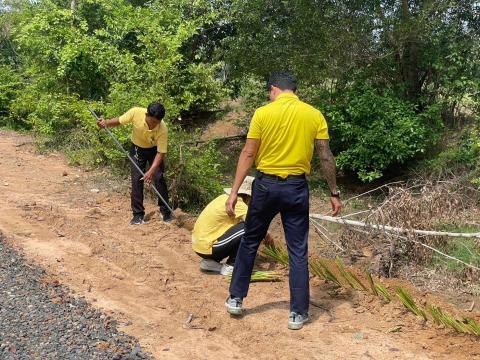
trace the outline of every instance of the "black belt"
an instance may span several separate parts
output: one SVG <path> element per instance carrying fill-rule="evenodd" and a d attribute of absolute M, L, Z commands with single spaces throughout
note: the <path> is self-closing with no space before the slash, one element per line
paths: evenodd
<path fill-rule="evenodd" d="M 289 179 L 296 178 L 301 179 L 305 179 L 305 174 L 297 175 L 289 175 L 285 178 L 275 175 L 263 173 L 264 172 L 257 171 L 256 176 L 256 177 L 260 179 L 264 178 L 269 179 L 280 181 L 285 181 Z"/>

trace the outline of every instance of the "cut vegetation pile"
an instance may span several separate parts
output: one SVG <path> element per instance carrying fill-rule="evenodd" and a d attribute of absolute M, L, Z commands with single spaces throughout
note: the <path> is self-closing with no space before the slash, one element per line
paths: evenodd
<path fill-rule="evenodd" d="M 458 261 L 441 256 L 438 252 L 432 251 L 432 247 L 475 267 L 480 267 L 480 243 L 478 239 L 469 239 L 446 236 L 433 236 L 415 233 L 414 229 L 462 233 L 469 232 L 480 232 L 478 205 L 480 201 L 480 192 L 464 180 L 456 178 L 448 181 L 424 181 L 411 184 L 402 182 L 383 186 L 374 193 L 383 192 L 382 201 L 376 206 L 370 206 L 370 210 L 359 213 L 357 219 L 368 224 L 376 224 L 401 228 L 407 230 L 403 235 L 381 227 L 376 229 L 371 228 L 367 230 L 347 225 L 343 230 L 339 241 L 347 253 L 355 255 L 359 249 L 368 248 L 376 259 L 376 263 L 372 270 L 377 274 L 387 277 L 395 276 L 404 264 L 434 265 L 456 270 L 462 278 L 468 280 L 473 278 L 475 270 Z"/>

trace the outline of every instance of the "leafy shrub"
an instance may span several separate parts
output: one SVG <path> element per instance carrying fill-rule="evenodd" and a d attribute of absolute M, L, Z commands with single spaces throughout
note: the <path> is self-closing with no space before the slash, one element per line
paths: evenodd
<path fill-rule="evenodd" d="M 12 66 L 8 65 L 0 65 L 0 125 L 6 125 L 10 126 L 14 128 L 20 128 L 24 126 L 24 123 L 18 123 L 16 124 L 11 121 L 8 116 L 9 114 L 10 103 L 18 96 L 23 86 L 23 82 L 20 75 Z"/>
<path fill-rule="evenodd" d="M 216 106 L 227 94 L 222 82 L 216 78 L 220 64 L 198 61 L 194 50 L 190 59 L 182 52 L 203 26 L 210 24 L 216 15 L 206 2 L 194 3 L 186 0 L 151 1 L 139 7 L 123 0 L 101 1 L 87 0 L 78 3 L 74 12 L 64 3 L 46 0 L 24 7 L 12 32 L 19 58 L 24 66 L 21 73 L 28 81 L 28 85 L 21 93 L 16 90 L 21 78 L 8 66 L 0 67 L 0 116 L 7 116 L 10 123 L 20 127 L 31 128 L 42 146 L 63 150 L 74 163 L 87 166 L 107 165 L 128 171 L 128 164 L 122 151 L 118 150 L 113 141 L 99 130 L 87 108 L 88 104 L 106 117 L 118 116 L 133 106 L 146 106 L 152 101 L 161 100 L 167 109 L 166 122 L 173 120 L 183 113 L 207 110 Z M 181 144 L 190 139 L 189 135 L 176 126 L 169 124 L 169 178 L 176 203 L 186 208 L 201 207 L 221 190 L 217 163 L 221 157 L 213 144 L 201 150 L 187 148 Z M 120 142 L 129 149 L 131 128 L 127 126 L 111 129 Z"/>
<path fill-rule="evenodd" d="M 258 77 L 252 76 L 246 76 L 240 81 L 239 90 L 239 96 L 242 100 L 242 104 L 246 112 L 251 116 L 256 108 L 260 107 L 266 103 L 268 94 L 266 88 L 266 81 Z"/>
<path fill-rule="evenodd" d="M 476 126 L 470 126 L 462 131 L 458 139 L 448 142 L 447 148 L 438 154 L 434 159 L 428 160 L 424 163 L 430 171 L 439 174 L 443 173 L 447 169 L 453 172 L 457 170 L 473 170 L 479 168 L 480 164 L 480 129 Z"/>
<path fill-rule="evenodd" d="M 220 168 L 223 157 L 218 151 L 214 143 L 208 143 L 199 148 L 189 145 L 188 142 L 192 141 L 192 136 L 183 131 L 177 126 L 169 125 L 169 151 L 167 159 L 167 175 L 172 191 L 171 197 L 175 204 L 186 210 L 196 210 L 205 205 L 219 194 L 222 190 L 220 183 L 221 177 Z"/>
<path fill-rule="evenodd" d="M 439 127 L 440 117 L 438 111 L 434 108 L 419 114 L 415 110 L 414 106 L 407 102 L 397 98 L 391 93 L 387 92 L 380 94 L 368 86 L 363 86 L 349 91 L 340 103 L 324 106 L 325 114 L 329 122 L 330 130 L 332 134 L 332 148 L 338 154 L 336 158 L 339 168 L 345 171 L 352 171 L 363 181 L 368 182 L 382 177 L 385 170 L 394 165 L 405 163 L 416 155 L 424 152 L 437 138 L 436 131 Z"/>

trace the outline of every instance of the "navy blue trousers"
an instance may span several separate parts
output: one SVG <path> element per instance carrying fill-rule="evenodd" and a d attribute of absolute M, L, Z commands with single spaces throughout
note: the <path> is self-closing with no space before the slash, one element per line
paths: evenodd
<path fill-rule="evenodd" d="M 257 251 L 260 243 L 267 233 L 270 224 L 275 215 L 280 213 L 285 234 L 289 257 L 290 310 L 303 315 L 308 312 L 309 298 L 308 245 L 309 215 L 309 195 L 308 184 L 305 178 L 288 178 L 284 180 L 274 179 L 258 174 L 253 184 L 252 197 L 245 223 L 245 233 L 240 243 L 236 259 L 230 287 L 230 296 L 243 298 L 247 296 L 250 280 Z"/>

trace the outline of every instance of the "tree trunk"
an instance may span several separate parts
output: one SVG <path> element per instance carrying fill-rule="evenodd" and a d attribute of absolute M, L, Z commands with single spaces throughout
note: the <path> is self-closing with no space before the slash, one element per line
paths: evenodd
<path fill-rule="evenodd" d="M 411 19 L 408 0 L 402 0 L 402 29 L 405 33 L 405 38 L 403 47 L 403 51 L 401 63 L 401 71 L 403 80 L 405 84 L 405 98 L 417 104 L 421 94 L 421 81 L 418 70 L 418 40 L 416 32 L 417 31 L 416 26 L 413 27 L 414 23 Z"/>

